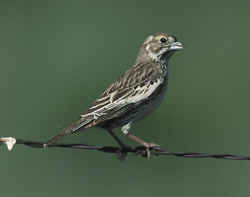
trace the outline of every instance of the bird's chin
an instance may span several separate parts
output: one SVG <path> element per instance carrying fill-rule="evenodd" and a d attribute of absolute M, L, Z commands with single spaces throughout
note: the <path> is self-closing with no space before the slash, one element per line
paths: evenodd
<path fill-rule="evenodd" d="M 173 55 L 176 51 L 175 50 L 171 50 L 166 52 L 161 56 L 161 60 L 162 59 L 166 60 Z"/>
<path fill-rule="evenodd" d="M 167 50 L 161 57 L 162 60 L 168 60 L 168 58 L 172 56 L 176 51 L 183 49 L 183 47 L 181 43 L 179 42 L 174 42 Z"/>

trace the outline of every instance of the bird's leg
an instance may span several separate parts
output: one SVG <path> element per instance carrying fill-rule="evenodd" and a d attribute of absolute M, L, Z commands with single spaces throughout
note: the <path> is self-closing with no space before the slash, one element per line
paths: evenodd
<path fill-rule="evenodd" d="M 138 143 L 142 145 L 146 148 L 147 158 L 150 158 L 150 149 L 159 148 L 160 146 L 158 144 L 145 142 L 145 141 L 128 132 L 127 135 L 127 136 Z"/>
<path fill-rule="evenodd" d="M 107 130 L 109 134 L 114 138 L 112 139 L 116 139 L 115 140 L 119 145 L 122 149 L 123 148 L 127 147 L 115 134 L 112 130 Z"/>
<path fill-rule="evenodd" d="M 145 142 L 145 141 L 139 138 L 134 135 L 132 135 L 129 131 L 129 130 L 131 126 L 129 122 L 128 124 L 123 126 L 121 130 L 122 130 L 123 134 L 127 136 L 138 143 L 142 145 L 146 148 L 147 158 L 150 158 L 150 149 L 152 148 L 156 148 L 160 146 L 158 144 Z"/>
<path fill-rule="evenodd" d="M 108 132 L 119 145 L 121 147 L 121 151 L 119 157 L 120 160 L 124 160 L 127 155 L 127 152 L 126 151 L 130 149 L 131 149 L 131 148 L 123 143 L 115 134 L 111 129 L 106 130 L 108 131 Z"/>

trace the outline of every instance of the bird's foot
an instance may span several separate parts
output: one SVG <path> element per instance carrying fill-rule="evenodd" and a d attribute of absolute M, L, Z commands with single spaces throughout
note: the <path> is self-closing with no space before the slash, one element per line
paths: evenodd
<path fill-rule="evenodd" d="M 138 154 L 142 153 L 142 148 L 143 150 L 143 154 L 144 152 L 143 156 L 147 157 L 149 159 L 151 155 L 151 151 L 154 150 L 158 150 L 160 147 L 160 145 L 153 143 L 145 143 L 147 142 L 143 143 L 143 147 L 139 147 L 138 152 Z"/>
<path fill-rule="evenodd" d="M 121 161 L 124 161 L 126 158 L 128 154 L 128 151 L 129 153 L 132 149 L 132 148 L 128 146 L 123 146 L 125 147 L 121 147 L 117 152 L 118 159 Z"/>

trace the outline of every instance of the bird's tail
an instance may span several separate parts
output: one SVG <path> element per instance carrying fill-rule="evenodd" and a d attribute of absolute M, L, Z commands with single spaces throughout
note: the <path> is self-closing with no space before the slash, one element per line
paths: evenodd
<path fill-rule="evenodd" d="M 90 125 L 93 121 L 93 119 L 81 119 L 79 120 L 67 127 L 62 129 L 60 133 L 50 139 L 44 146 L 46 146 L 54 144 L 59 140 L 66 135 L 69 135 L 75 132 L 80 129 L 80 128 L 85 127 L 87 128 L 89 123 Z"/>

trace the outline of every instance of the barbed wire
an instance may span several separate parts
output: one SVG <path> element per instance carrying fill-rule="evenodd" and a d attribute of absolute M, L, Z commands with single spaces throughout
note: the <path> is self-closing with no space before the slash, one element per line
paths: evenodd
<path fill-rule="evenodd" d="M 6 144 L 8 149 L 12 150 L 15 145 L 18 144 L 26 145 L 26 146 L 34 148 L 65 148 L 74 149 L 93 150 L 102 152 L 107 153 L 116 154 L 120 160 L 124 160 L 127 157 L 128 153 L 134 154 L 135 155 L 144 157 L 148 157 L 148 150 L 144 147 L 143 146 L 131 147 L 122 148 L 114 146 L 101 146 L 82 144 L 62 144 L 64 143 L 58 144 L 46 145 L 44 142 L 24 140 L 22 139 L 16 139 L 12 137 L 2 137 L 4 138 L 0 138 L 0 144 Z M 231 154 L 210 154 L 206 153 L 188 152 L 170 152 L 159 147 L 155 147 L 157 148 L 151 148 L 149 149 L 150 153 L 150 155 L 159 156 L 171 156 L 189 158 L 213 158 L 218 159 L 239 160 L 250 160 L 250 156 L 237 155 Z"/>

